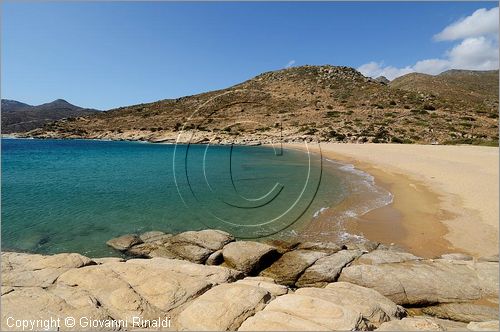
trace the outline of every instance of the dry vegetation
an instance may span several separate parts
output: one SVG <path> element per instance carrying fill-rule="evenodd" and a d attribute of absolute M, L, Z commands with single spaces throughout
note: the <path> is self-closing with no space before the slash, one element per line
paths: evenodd
<path fill-rule="evenodd" d="M 352 68 L 329 66 L 303 66 L 265 73 L 227 89 L 174 99 L 118 108 L 95 115 L 58 121 L 28 133 L 29 136 L 40 137 L 128 139 L 133 140 L 164 141 L 175 140 L 182 129 L 195 132 L 192 142 L 212 141 L 220 143 L 237 142 L 271 141 L 282 134 L 285 141 L 308 140 L 351 142 L 438 143 L 443 144 L 457 143 L 498 145 L 498 71 L 483 72 L 451 71 L 435 76 L 416 74 L 406 75 L 387 84 L 365 77 Z"/>

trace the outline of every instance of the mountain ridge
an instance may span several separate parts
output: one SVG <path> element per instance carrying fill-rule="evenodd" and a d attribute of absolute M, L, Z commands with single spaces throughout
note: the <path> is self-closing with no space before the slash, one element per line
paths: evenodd
<path fill-rule="evenodd" d="M 3 134 L 19 133 L 26 132 L 42 126 L 50 122 L 67 118 L 89 115 L 99 111 L 98 110 L 83 108 L 72 104 L 63 99 L 57 99 L 51 102 L 45 103 L 38 105 L 31 105 L 14 100 L 5 99 L 1 99 L 1 113 L 2 117 L 1 128 Z"/>
<path fill-rule="evenodd" d="M 81 118 L 61 120 L 29 132 L 26 136 L 44 138 L 78 138 L 159 141 L 175 141 L 182 129 L 197 129 L 192 138 L 193 142 L 229 143 L 235 141 L 241 143 L 260 141 L 266 143 L 279 136 L 285 141 L 312 140 L 346 142 L 447 143 L 498 144 L 498 73 L 480 73 L 467 74 L 470 78 L 463 84 L 459 82 L 464 74 L 451 72 L 436 79 L 433 75 L 430 84 L 426 80 L 418 90 L 405 82 L 409 79 L 403 77 L 386 83 L 364 76 L 354 68 L 328 65 L 316 66 L 308 65 L 266 72 L 228 88 L 174 99 L 166 99 L 148 103 L 127 106 Z M 472 95 L 463 93 L 471 84 L 474 91 Z M 458 94 L 453 89 L 461 90 Z"/>

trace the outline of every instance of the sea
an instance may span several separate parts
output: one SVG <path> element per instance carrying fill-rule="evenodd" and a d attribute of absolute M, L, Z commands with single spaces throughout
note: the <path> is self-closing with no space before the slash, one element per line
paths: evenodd
<path fill-rule="evenodd" d="M 171 233 L 212 228 L 227 231 L 241 239 L 255 240 L 296 238 L 304 234 L 311 238 L 310 225 L 323 215 L 327 218 L 329 237 L 360 236 L 346 233 L 343 226 L 347 218 L 356 218 L 374 209 L 392 203 L 392 194 L 376 185 L 373 177 L 349 165 L 325 158 L 319 153 L 307 152 L 314 144 L 305 145 L 305 151 L 284 149 L 278 144 L 274 146 L 204 145 L 160 144 L 120 141 L 11 139 L 1 139 L 1 248 L 5 250 L 49 254 L 65 252 L 77 252 L 90 257 L 119 256 L 117 252 L 106 245 L 106 241 L 119 235 L 157 230 Z"/>

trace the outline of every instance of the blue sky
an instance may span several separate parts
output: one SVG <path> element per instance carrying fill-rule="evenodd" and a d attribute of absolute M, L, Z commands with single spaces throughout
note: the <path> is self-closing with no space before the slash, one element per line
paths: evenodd
<path fill-rule="evenodd" d="M 497 31 L 492 37 L 491 26 L 471 35 L 460 31 L 442 38 L 434 37 L 447 27 L 470 16 L 478 9 L 485 8 L 471 24 L 487 21 L 481 17 L 498 5 L 494 2 L 390 3 L 337 2 L 303 3 L 216 3 L 130 2 L 48 3 L 2 2 L 1 87 L 2 98 L 14 99 L 32 104 L 38 104 L 61 98 L 80 106 L 104 109 L 182 96 L 227 87 L 250 78 L 262 72 L 283 68 L 288 65 L 321 64 L 346 65 L 361 69 L 367 75 L 385 74 L 391 78 L 418 69 L 432 73 L 457 66 L 485 69 L 498 68 L 498 52 L 485 60 L 472 53 L 475 63 L 455 59 L 455 48 L 467 42 L 462 48 L 470 51 L 472 44 L 483 54 L 499 44 Z"/>

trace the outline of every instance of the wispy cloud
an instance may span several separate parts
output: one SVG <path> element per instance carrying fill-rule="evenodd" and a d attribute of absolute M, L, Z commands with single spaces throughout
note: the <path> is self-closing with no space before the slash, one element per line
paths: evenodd
<path fill-rule="evenodd" d="M 285 68 L 289 68 L 293 66 L 296 62 L 295 60 L 290 60 L 285 66 Z"/>
<path fill-rule="evenodd" d="M 442 58 L 426 59 L 418 61 L 415 64 L 400 68 L 373 61 L 362 65 L 357 69 L 362 73 L 367 76 L 373 77 L 384 76 L 391 80 L 402 75 L 413 72 L 418 72 L 430 74 L 437 74 L 449 69 L 491 70 L 499 68 L 499 54 L 498 33 L 499 25 L 498 21 L 499 7 L 488 10 L 484 8 L 476 10 L 474 13 L 447 26 L 433 37 L 435 41 L 460 41 L 445 53 Z"/>

